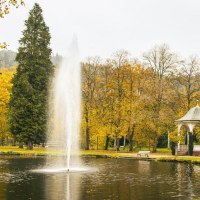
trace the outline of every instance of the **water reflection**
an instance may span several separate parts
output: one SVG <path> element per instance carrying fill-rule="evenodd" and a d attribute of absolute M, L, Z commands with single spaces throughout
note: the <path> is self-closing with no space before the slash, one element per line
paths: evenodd
<path fill-rule="evenodd" d="M 56 200 L 60 199 L 67 200 L 79 200 L 80 181 L 80 176 L 75 174 L 71 174 L 61 173 L 57 175 L 49 175 L 47 179 L 46 177 L 45 184 L 45 189 L 44 187 L 45 193 L 45 199 L 50 200 Z"/>
<path fill-rule="evenodd" d="M 150 161 L 143 161 L 119 159 L 91 159 L 87 158 L 84 160 L 85 164 L 92 167 L 92 168 L 98 166 L 98 171 L 94 171 L 83 173 L 33 173 L 29 170 L 40 168 L 45 164 L 45 158 L 39 158 L 23 159 L 21 158 L 0 158 L 0 200 L 26 200 L 30 199 L 35 200 L 100 200 L 130 200 L 139 199 L 143 200 L 166 199 L 196 199 L 200 197 L 200 166 L 196 165 L 180 163 L 165 163 Z"/>

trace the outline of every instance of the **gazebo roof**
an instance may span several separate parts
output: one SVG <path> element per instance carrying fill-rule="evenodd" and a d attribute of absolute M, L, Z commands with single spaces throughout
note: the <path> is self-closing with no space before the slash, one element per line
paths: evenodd
<path fill-rule="evenodd" d="M 200 108 L 197 104 L 197 106 L 190 109 L 186 114 L 187 115 L 185 115 L 181 118 L 177 120 L 175 120 L 175 123 L 188 122 L 200 122 Z"/>

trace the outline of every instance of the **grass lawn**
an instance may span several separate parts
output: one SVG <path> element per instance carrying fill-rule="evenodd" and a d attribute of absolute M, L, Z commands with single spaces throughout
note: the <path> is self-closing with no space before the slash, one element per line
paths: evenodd
<path fill-rule="evenodd" d="M 28 150 L 25 148 L 22 149 L 17 146 L 0 146 L 0 153 L 5 154 L 12 155 L 16 154 L 23 155 L 60 155 L 65 155 L 65 151 L 55 148 L 50 148 L 34 147 L 34 149 L 32 150 Z M 116 153 L 116 151 L 111 149 L 112 150 L 81 150 L 80 154 L 84 156 L 90 155 L 91 156 L 101 155 L 102 156 L 114 157 L 125 156 L 133 154 L 132 152 L 126 152 L 122 150 L 121 150 Z"/>
<path fill-rule="evenodd" d="M 36 147 L 35 146 L 33 150 L 28 150 L 25 148 L 21 149 L 17 146 L 0 146 L 0 152 L 10 154 L 8 153 L 12 154 L 29 155 L 64 155 L 65 152 L 62 150 L 54 148 L 50 148 Z M 120 152 L 119 150 L 117 153 L 115 149 L 103 150 L 81 150 L 81 155 L 85 156 L 88 155 L 102 155 L 108 156 L 119 157 L 123 156 L 125 157 L 129 156 L 132 157 L 135 153 L 139 151 L 140 149 L 138 149 L 133 152 L 129 152 L 126 150 L 122 148 L 120 148 Z M 164 153 L 169 154 L 171 150 L 167 149 L 163 148 L 164 149 L 158 148 L 157 151 L 157 153 Z M 146 148 L 142 148 L 141 150 L 149 150 Z"/>
<path fill-rule="evenodd" d="M 0 146 L 0 154 L 5 155 L 16 155 L 33 156 L 37 156 L 58 155 L 65 155 L 65 152 L 62 150 L 54 148 L 48 148 L 36 147 L 32 150 L 21 149 L 16 146 L 15 147 L 11 146 Z M 187 162 L 200 164 L 200 155 L 199 157 L 193 156 L 172 156 L 170 150 L 171 149 L 163 148 L 158 148 L 156 153 L 150 153 L 150 154 L 149 158 L 152 159 L 160 161 L 173 162 Z M 137 158 L 137 154 L 138 150 L 134 152 L 128 152 L 122 149 L 121 150 L 117 152 L 113 149 L 109 150 L 81 150 L 80 154 L 83 156 L 107 157 L 114 158 Z M 140 150 L 148 150 L 147 148 L 143 148 Z M 144 157 L 140 158 L 137 159 L 144 159 Z"/>
<path fill-rule="evenodd" d="M 157 153 L 171 153 L 171 149 L 167 148 L 157 148 Z M 141 150 L 148 151 L 148 148 L 141 148 Z M 138 148 L 138 150 L 139 150 L 139 149 Z M 151 148 L 151 150 L 152 150 L 152 149 Z"/>
<path fill-rule="evenodd" d="M 157 158 L 158 161 L 169 162 L 187 162 L 195 164 L 200 164 L 200 156 L 171 156 L 169 157 L 161 157 Z"/>
<path fill-rule="evenodd" d="M 20 148 L 17 146 L 0 146 L 0 152 L 9 154 L 10 152 L 10 154 L 14 153 L 12 154 L 28 155 L 51 155 L 64 154 L 64 152 L 63 151 L 58 149 L 54 149 L 38 147 L 34 147 L 34 149 L 32 150 L 28 150 L 25 148 Z"/>

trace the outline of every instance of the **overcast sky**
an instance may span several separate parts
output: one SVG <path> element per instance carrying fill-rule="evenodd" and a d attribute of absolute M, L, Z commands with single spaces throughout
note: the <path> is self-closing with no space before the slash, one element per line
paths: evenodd
<path fill-rule="evenodd" d="M 192 55 L 200 55 L 200 0 L 55 0 L 25 0 L 27 6 L 11 10 L 11 14 L 0 20 L 0 42 L 6 41 L 10 45 L 8 49 L 17 50 L 18 46 L 18 41 L 24 28 L 24 20 L 27 19 L 29 11 L 35 2 L 39 3 L 43 9 L 43 13 L 46 23 L 50 28 L 52 38 L 51 45 L 54 53 L 58 52 L 63 55 L 70 43 L 74 32 L 78 38 L 80 55 L 82 59 L 89 56 L 94 56 L 109 57 L 115 50 L 124 49 L 130 52 L 133 57 L 138 57 L 150 49 L 155 45 L 164 43 L 168 44 L 173 51 L 184 57 Z"/>

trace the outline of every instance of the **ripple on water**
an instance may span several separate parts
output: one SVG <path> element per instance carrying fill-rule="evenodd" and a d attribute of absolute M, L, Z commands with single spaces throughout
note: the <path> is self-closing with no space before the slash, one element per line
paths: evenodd
<path fill-rule="evenodd" d="M 90 168 L 86 167 L 88 168 L 73 167 L 69 169 L 65 167 L 61 167 L 59 168 L 45 168 L 30 170 L 30 172 L 35 173 L 82 173 L 91 172 L 97 170 L 94 168 Z"/>

